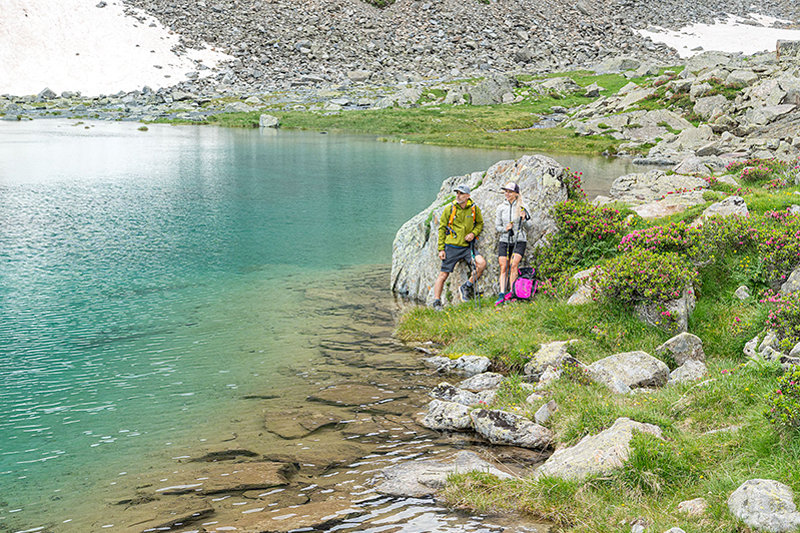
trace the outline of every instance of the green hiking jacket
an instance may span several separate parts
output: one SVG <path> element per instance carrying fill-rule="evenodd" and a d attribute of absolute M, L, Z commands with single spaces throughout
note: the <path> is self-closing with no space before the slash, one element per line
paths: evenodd
<path fill-rule="evenodd" d="M 480 208 L 469 198 L 465 208 L 463 208 L 455 202 L 447 205 L 444 209 L 440 217 L 439 225 L 438 250 L 440 251 L 444 250 L 446 244 L 454 245 L 464 247 L 470 244 L 464 239 L 469 233 L 473 233 L 477 239 L 483 228 L 483 219 Z M 453 230 L 446 235 L 451 212 L 455 207 L 456 211 L 455 216 L 450 229 Z M 472 209 L 473 205 L 475 208 L 475 217 L 473 222 Z"/>

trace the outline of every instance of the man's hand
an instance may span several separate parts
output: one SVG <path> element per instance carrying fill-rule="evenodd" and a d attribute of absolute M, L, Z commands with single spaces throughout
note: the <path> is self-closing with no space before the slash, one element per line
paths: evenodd
<path fill-rule="evenodd" d="M 468 242 L 470 242 L 474 240 L 475 239 L 475 235 L 472 233 L 470 233 L 465 236 L 465 240 Z"/>
<path fill-rule="evenodd" d="M 440 260 L 445 260 L 446 256 L 446 252 L 443 250 L 441 251 L 439 251 L 438 255 Z"/>

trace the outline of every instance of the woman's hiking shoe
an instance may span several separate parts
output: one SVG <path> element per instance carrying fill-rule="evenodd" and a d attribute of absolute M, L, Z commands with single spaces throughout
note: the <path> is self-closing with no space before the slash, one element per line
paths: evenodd
<path fill-rule="evenodd" d="M 498 294 L 498 297 L 496 301 L 495 302 L 495 306 L 498 306 L 504 303 L 505 301 L 505 297 L 506 293 L 502 293 L 502 292 Z"/>
<path fill-rule="evenodd" d="M 460 287 L 459 291 L 461 299 L 464 303 L 468 301 L 474 297 L 474 288 L 472 284 L 465 283 Z"/>
<path fill-rule="evenodd" d="M 441 311 L 443 310 L 443 306 L 440 300 L 439 299 L 435 299 L 432 304 L 432 308 L 436 311 Z"/>

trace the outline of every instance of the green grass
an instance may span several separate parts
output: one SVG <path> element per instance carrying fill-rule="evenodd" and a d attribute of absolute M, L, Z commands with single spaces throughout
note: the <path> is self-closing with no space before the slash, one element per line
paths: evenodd
<path fill-rule="evenodd" d="M 745 480 L 755 478 L 775 479 L 800 492 L 800 433 L 772 425 L 764 415 L 782 369 L 778 363 L 761 361 L 748 364 L 742 350 L 745 343 L 762 331 L 771 306 L 754 297 L 742 302 L 731 296 L 738 285 L 747 284 L 756 293 L 766 287 L 761 272 L 761 259 L 749 251 L 719 250 L 713 262 L 700 266 L 697 306 L 689 321 L 689 330 L 702 339 L 709 374 L 702 381 L 667 386 L 640 394 L 618 395 L 599 384 L 563 377 L 547 385 L 542 401 L 526 403 L 529 391 L 518 372 L 545 341 L 576 339 L 569 349 L 571 355 L 586 364 L 615 353 L 638 350 L 650 353 L 672 334 L 639 323 L 628 307 L 600 301 L 581 306 L 568 306 L 563 299 L 538 296 L 530 303 L 513 304 L 497 309 L 486 299 L 478 307 L 462 304 L 438 312 L 415 307 L 402 317 L 395 335 L 406 341 L 433 340 L 441 344 L 443 353 L 455 357 L 466 353 L 489 356 L 498 370 L 511 370 L 511 377 L 500 389 L 495 406 L 531 417 L 541 405 L 553 398 L 559 407 L 547 424 L 553 430 L 558 447 L 570 446 L 611 426 L 617 418 L 624 417 L 660 426 L 664 439 L 637 433 L 631 443 L 631 456 L 618 470 L 579 482 L 528 477 L 502 481 L 482 473 L 451 475 L 442 496 L 453 507 L 487 512 L 522 511 L 555 523 L 561 532 L 628 531 L 633 520 L 644 518 L 650 531 L 664 531 L 678 525 L 688 533 L 748 531 L 728 511 L 726 499 Z M 797 201 L 794 187 L 774 192 L 755 185 L 744 197 L 752 214 L 783 209 Z M 710 509 L 702 516 L 690 517 L 676 511 L 679 502 L 704 496 Z M 698 206 L 666 220 L 642 222 L 642 226 L 694 219 L 705 206 Z M 710 195 L 722 195 L 733 191 L 717 187 Z M 663 361 L 674 369 L 675 362 L 666 356 Z"/>

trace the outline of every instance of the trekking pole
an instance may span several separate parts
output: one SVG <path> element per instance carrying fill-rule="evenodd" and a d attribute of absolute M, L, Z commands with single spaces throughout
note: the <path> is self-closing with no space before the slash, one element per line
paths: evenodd
<path fill-rule="evenodd" d="M 479 305 L 478 300 L 480 296 L 477 283 L 477 269 L 475 249 L 475 238 L 469 243 L 471 258 L 471 271 L 473 279 L 473 299 L 475 302 L 476 309 Z"/>
<path fill-rule="evenodd" d="M 513 249 L 515 245 L 515 242 L 512 243 L 512 238 L 514 234 L 513 228 L 508 231 L 507 261 L 506 286 L 507 294 L 512 293 L 512 289 L 510 280 L 511 274 L 511 260 L 513 253 Z M 505 298 L 508 300 L 511 298 Z"/>

